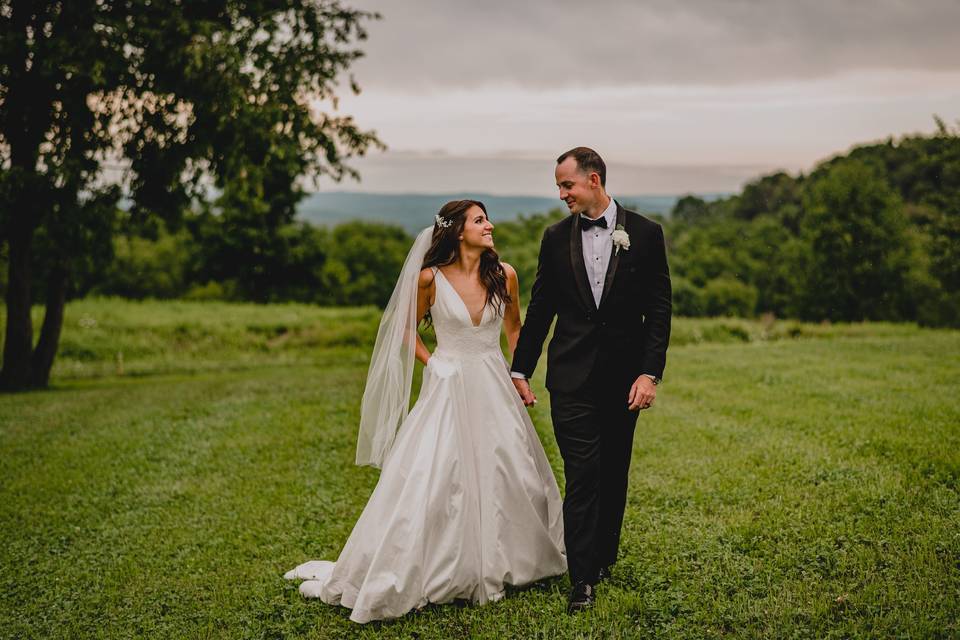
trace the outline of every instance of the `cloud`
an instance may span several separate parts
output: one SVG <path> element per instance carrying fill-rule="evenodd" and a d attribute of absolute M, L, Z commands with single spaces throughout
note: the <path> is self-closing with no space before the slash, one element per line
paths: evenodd
<path fill-rule="evenodd" d="M 533 2 L 442 0 L 355 0 L 351 5 L 381 12 L 384 19 L 369 24 L 370 39 L 361 45 L 367 56 L 354 66 L 360 86 L 410 92 L 491 86 L 542 88 L 661 84 L 723 85 L 826 77 L 845 72 L 877 69 L 960 70 L 960 40 L 956 33 L 960 18 L 960 2 L 949 0 L 654 0 L 639 2 L 615 0 Z"/>
<path fill-rule="evenodd" d="M 934 113 L 952 122 L 960 115 L 960 72 L 893 72 L 869 71 L 844 74 L 827 78 L 744 85 L 693 85 L 599 86 L 588 89 L 566 88 L 507 88 L 485 87 L 417 93 L 375 89 L 342 101 L 343 108 L 365 126 L 374 127 L 393 151 L 442 150 L 453 156 L 473 155 L 551 159 L 565 149 L 582 144 L 596 148 L 608 160 L 678 164 L 703 163 L 711 165 L 775 165 L 797 169 L 810 167 L 815 161 L 854 144 L 906 132 L 932 130 Z"/>

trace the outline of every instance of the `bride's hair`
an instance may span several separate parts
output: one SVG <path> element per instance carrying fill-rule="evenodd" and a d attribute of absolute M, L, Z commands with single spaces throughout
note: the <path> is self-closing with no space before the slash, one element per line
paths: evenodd
<path fill-rule="evenodd" d="M 477 206 L 487 213 L 485 205 L 481 202 L 474 200 L 457 200 L 446 203 L 437 214 L 433 230 L 431 244 L 425 255 L 422 268 L 439 267 L 455 263 L 459 256 L 459 237 L 466 223 L 466 213 L 472 206 Z M 504 305 L 512 301 L 507 289 L 506 275 L 495 250 L 488 248 L 481 254 L 479 270 L 480 279 L 487 292 L 487 302 L 493 305 L 498 314 L 502 315 Z M 429 324 L 431 320 L 429 310 L 424 320 Z"/>

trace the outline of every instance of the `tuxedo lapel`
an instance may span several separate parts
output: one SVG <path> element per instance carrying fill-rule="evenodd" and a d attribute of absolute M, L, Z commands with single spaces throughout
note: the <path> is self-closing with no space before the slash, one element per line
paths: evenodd
<path fill-rule="evenodd" d="M 602 306 L 612 288 L 613 282 L 616 274 L 620 256 L 620 252 L 615 250 L 615 246 L 612 241 L 610 249 L 611 253 L 604 281 L 604 287 L 602 292 L 599 306 Z M 625 211 L 621 205 L 617 203 L 616 221 L 614 229 L 621 228 L 625 226 Z"/>
<path fill-rule="evenodd" d="M 570 239 L 570 253 L 571 265 L 577 289 L 582 301 L 587 309 L 596 310 L 596 304 L 591 291 L 588 285 L 588 280 L 583 257 L 582 242 L 582 235 L 579 220 L 580 216 L 574 213 L 571 226 Z"/>

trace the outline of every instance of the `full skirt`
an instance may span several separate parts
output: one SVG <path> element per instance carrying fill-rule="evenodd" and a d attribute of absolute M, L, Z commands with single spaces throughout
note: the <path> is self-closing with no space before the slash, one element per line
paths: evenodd
<path fill-rule="evenodd" d="M 396 617 L 427 604 L 464 599 L 480 604 L 501 598 L 506 585 L 521 585 L 566 572 L 563 542 L 562 504 L 554 475 L 526 410 L 514 389 L 502 353 L 492 352 L 468 358 L 446 356 L 439 348 L 429 360 L 418 401 L 400 428 L 397 439 L 382 468 L 380 479 L 336 562 L 310 560 L 287 573 L 285 578 L 306 580 L 299 586 L 301 594 L 352 609 L 350 619 L 360 623 Z"/>

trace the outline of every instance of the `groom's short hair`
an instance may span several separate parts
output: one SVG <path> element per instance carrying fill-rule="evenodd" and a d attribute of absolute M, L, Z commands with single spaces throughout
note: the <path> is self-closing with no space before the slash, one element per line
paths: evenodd
<path fill-rule="evenodd" d="M 606 167 L 604 161 L 597 152 L 592 149 L 585 147 L 577 147 L 562 154 L 557 160 L 558 165 L 570 157 L 574 158 L 580 171 L 588 175 L 592 172 L 596 172 L 600 179 L 601 186 L 605 187 L 606 173 Z"/>

